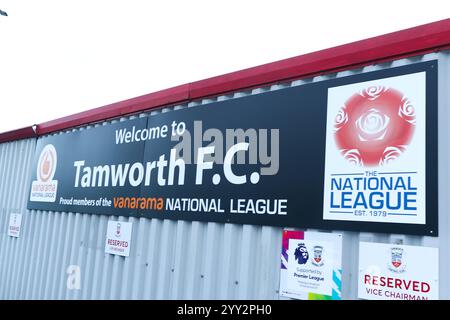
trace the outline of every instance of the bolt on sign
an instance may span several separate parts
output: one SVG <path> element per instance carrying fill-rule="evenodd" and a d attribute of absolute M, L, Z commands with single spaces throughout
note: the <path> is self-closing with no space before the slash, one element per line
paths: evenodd
<path fill-rule="evenodd" d="M 439 253 L 437 248 L 377 243 L 361 242 L 359 246 L 359 266 L 358 297 L 363 299 L 376 300 L 437 300 L 439 297 Z"/>
<path fill-rule="evenodd" d="M 437 236 L 437 61 L 431 61 L 312 83 L 208 104 L 82 130 L 39 138 L 35 152 L 28 205 L 28 209 L 78 212 L 166 219 L 307 228 L 413 234 Z"/>

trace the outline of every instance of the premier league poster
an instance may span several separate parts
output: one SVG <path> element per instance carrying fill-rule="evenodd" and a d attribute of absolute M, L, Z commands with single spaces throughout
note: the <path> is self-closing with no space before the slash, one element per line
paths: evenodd
<path fill-rule="evenodd" d="M 308 232 L 293 230 L 283 230 L 281 262 L 280 283 L 280 296 L 289 298 L 305 300 L 341 300 L 342 268 L 341 264 L 342 258 L 342 234 L 314 232 Z"/>

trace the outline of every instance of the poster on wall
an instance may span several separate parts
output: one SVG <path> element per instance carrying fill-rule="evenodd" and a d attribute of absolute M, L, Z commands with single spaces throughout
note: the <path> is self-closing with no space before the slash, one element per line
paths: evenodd
<path fill-rule="evenodd" d="M 359 248 L 359 264 L 358 297 L 363 299 L 374 300 L 437 300 L 439 297 L 439 257 L 437 248 L 377 243 L 361 242 Z"/>
<path fill-rule="evenodd" d="M 425 72 L 411 74 L 356 83 L 328 89 L 328 98 L 327 133 L 324 190 L 324 219 L 329 220 L 420 224 L 426 224 L 426 77 Z"/>
<path fill-rule="evenodd" d="M 342 253 L 342 234 L 287 230 L 283 230 L 281 262 L 280 279 L 280 296 L 297 299 L 306 300 L 341 300 L 342 269 L 341 265 Z"/>
<path fill-rule="evenodd" d="M 131 242 L 132 226 L 132 222 L 114 221 L 108 221 L 107 231 L 105 243 L 105 252 L 111 254 L 123 256 L 129 256 Z"/>
<path fill-rule="evenodd" d="M 164 219 L 334 230 L 362 231 L 437 236 L 437 62 L 431 61 L 306 84 L 207 104 L 103 125 L 96 127 L 40 137 L 37 142 L 32 165 L 27 209 L 34 210 L 69 211 L 96 214 Z"/>

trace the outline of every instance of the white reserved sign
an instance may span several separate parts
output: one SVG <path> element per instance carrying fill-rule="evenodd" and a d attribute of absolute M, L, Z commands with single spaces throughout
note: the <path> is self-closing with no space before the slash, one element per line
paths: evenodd
<path fill-rule="evenodd" d="M 8 230 L 8 235 L 14 237 L 19 237 L 20 233 L 21 226 L 22 214 L 18 213 L 11 213 L 10 216 Z"/>
<path fill-rule="evenodd" d="M 439 263 L 438 252 L 438 248 L 376 243 L 361 242 L 359 249 L 359 266 L 358 297 L 371 300 L 433 300 L 439 298 L 439 272 L 438 267 Z"/>
<path fill-rule="evenodd" d="M 111 254 L 119 255 L 124 256 L 129 256 L 131 239 L 132 229 L 132 222 L 113 221 L 109 221 L 108 224 L 105 245 L 105 252 Z"/>

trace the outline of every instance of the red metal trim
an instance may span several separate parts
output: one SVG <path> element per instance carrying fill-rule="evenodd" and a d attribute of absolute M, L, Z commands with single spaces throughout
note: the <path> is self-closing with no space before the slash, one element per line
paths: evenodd
<path fill-rule="evenodd" d="M 10 131 L 6 132 L 0 134 L 0 143 L 17 140 L 29 138 L 37 136 L 32 126 L 31 127 L 27 127 Z"/>
<path fill-rule="evenodd" d="M 189 100 L 189 84 L 179 86 L 152 93 L 104 106 L 75 114 L 65 117 L 40 124 L 37 127 L 37 131 L 38 135 L 42 135 L 57 131 L 82 125 L 102 121 L 121 116 L 139 112 L 139 111 L 152 109 L 161 106 Z"/>
<path fill-rule="evenodd" d="M 450 45 L 450 18 L 435 22 L 331 48 L 239 71 L 190 83 L 108 105 L 47 122 L 37 125 L 37 133 L 40 135 L 91 123 L 152 109 L 166 105 L 184 102 L 194 99 L 215 96 L 229 92 L 256 87 L 289 80 L 297 79 L 359 67 L 376 63 L 384 62 L 440 50 L 448 49 Z M 2 133 L 0 137 L 0 142 L 5 140 L 7 134 L 10 141 L 17 138 L 7 133 Z"/>
<path fill-rule="evenodd" d="M 190 95 L 192 99 L 234 91 L 240 89 L 264 85 L 290 79 L 309 77 L 313 75 L 334 72 L 345 69 L 367 65 L 382 61 L 393 60 L 430 51 L 437 50 L 450 44 L 450 19 L 440 21 L 359 41 L 271 63 L 192 83 Z"/>

